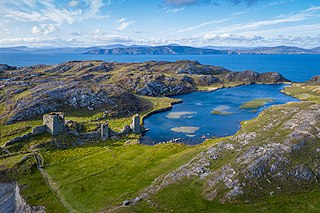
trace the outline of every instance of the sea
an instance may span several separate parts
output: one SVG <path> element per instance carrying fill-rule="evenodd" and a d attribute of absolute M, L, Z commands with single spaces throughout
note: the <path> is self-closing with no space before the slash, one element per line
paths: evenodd
<path fill-rule="evenodd" d="M 203 64 L 209 65 L 222 66 L 233 71 L 237 71 L 252 70 L 260 73 L 263 72 L 278 72 L 291 81 L 300 82 L 306 81 L 316 75 L 320 75 L 320 55 L 95 55 L 76 53 L 0 53 L 0 64 L 7 64 L 13 66 L 19 66 L 17 67 L 39 64 L 45 64 L 52 65 L 75 60 L 101 60 L 109 62 L 134 62 L 159 61 L 195 60 Z"/>

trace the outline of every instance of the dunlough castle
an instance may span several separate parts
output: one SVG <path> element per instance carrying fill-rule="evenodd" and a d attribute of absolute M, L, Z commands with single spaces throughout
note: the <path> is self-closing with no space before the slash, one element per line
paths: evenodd
<path fill-rule="evenodd" d="M 125 125 L 121 132 L 116 132 L 109 128 L 108 122 L 101 124 L 99 129 L 96 131 L 84 133 L 81 133 L 77 130 L 71 131 L 69 127 L 66 124 L 65 118 L 63 112 L 52 112 L 47 114 L 43 115 L 43 125 L 33 128 L 31 132 L 27 133 L 24 135 L 14 138 L 9 141 L 5 143 L 4 147 L 24 140 L 37 135 L 47 132 L 54 136 L 56 136 L 64 133 L 71 134 L 81 138 L 86 138 L 106 140 L 112 137 L 126 135 L 130 133 L 140 134 L 145 131 L 144 127 L 140 125 L 140 116 L 137 114 L 132 117 L 132 121 L 131 126 Z M 75 123 L 77 122 L 71 121 Z"/>

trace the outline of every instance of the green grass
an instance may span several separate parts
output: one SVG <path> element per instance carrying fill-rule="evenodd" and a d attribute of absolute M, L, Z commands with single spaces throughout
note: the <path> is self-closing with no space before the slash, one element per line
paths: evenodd
<path fill-rule="evenodd" d="M 232 112 L 217 110 L 213 110 L 212 109 L 211 114 L 218 115 L 229 115 L 234 114 Z"/>
<path fill-rule="evenodd" d="M 197 179 L 194 180 L 185 180 L 177 184 L 173 184 L 163 189 L 158 193 L 147 199 L 150 201 L 143 201 L 134 206 L 124 207 L 120 208 L 115 212 L 223 212 L 221 213 L 230 212 L 268 212 L 272 213 L 285 212 L 292 212 L 296 213 L 303 212 L 320 212 L 320 201 L 319 203 L 320 189 L 315 189 L 305 193 L 280 196 L 271 196 L 267 199 L 265 201 L 252 204 L 238 203 L 226 203 L 224 204 L 217 201 L 208 201 L 202 197 L 203 184 Z"/>
<path fill-rule="evenodd" d="M 23 157 L 27 155 L 28 154 L 17 154 L 19 155 L 10 156 L 12 157 L 1 158 L 0 161 L 0 171 L 3 171 L 8 169 L 12 169 L 16 164 L 20 162 Z"/>
<path fill-rule="evenodd" d="M 286 94 L 297 98 L 304 101 L 309 101 L 317 103 L 320 103 L 320 85 L 318 84 L 312 84 L 306 83 L 304 84 L 294 84 L 291 86 L 287 87 L 286 86 L 282 92 Z"/>
<path fill-rule="evenodd" d="M 59 188 L 59 192 L 68 203 L 75 209 L 80 212 L 96 212 L 104 208 L 119 204 L 126 199 L 130 199 L 139 193 L 138 192 L 148 186 L 158 176 L 169 172 L 190 160 L 195 155 L 206 148 L 208 144 L 191 147 L 181 144 L 173 144 L 172 143 L 153 146 L 137 145 L 118 146 L 114 147 L 110 146 L 104 146 L 88 147 L 63 150 L 54 150 L 43 153 L 47 165 L 45 169 Z"/>
<path fill-rule="evenodd" d="M 18 136 L 20 136 L 29 132 L 31 132 L 32 128 L 36 127 L 37 126 L 42 125 L 42 121 L 40 120 L 34 120 L 32 121 L 26 121 L 15 123 L 10 125 L 6 125 L 0 124 L 0 146 L 1 146 L 6 142 Z"/>
<path fill-rule="evenodd" d="M 154 195 L 149 198 L 150 202 L 143 201 L 136 206 L 133 206 L 129 208 L 123 208 L 118 210 L 117 212 L 191 212 L 242 212 L 254 212 L 254 208 L 246 207 L 242 207 L 230 204 L 222 204 L 217 201 L 209 201 L 204 199 L 201 194 L 202 194 L 203 187 L 202 182 L 197 179 L 191 181 L 186 179 L 178 184 L 173 184 L 163 189 L 158 193 Z M 154 204 L 158 205 L 156 207 L 151 205 Z"/>
<path fill-rule="evenodd" d="M 0 173 L 1 171 L 0 181 L 6 182 L 14 180 L 19 184 L 20 188 L 20 192 L 26 201 L 28 205 L 36 206 L 40 205 L 45 207 L 47 212 L 57 212 L 62 213 L 67 212 L 55 195 L 48 186 L 40 173 L 37 169 L 35 165 L 35 161 L 32 155 L 28 154 L 20 154 L 5 158 L 0 159 Z M 21 159 L 27 155 L 31 155 L 27 159 L 22 162 Z"/>
<path fill-rule="evenodd" d="M 103 116 L 103 112 L 98 109 L 90 111 L 85 109 L 86 110 L 77 111 L 71 108 L 65 108 L 62 112 L 65 112 L 66 120 L 72 120 L 78 122 L 83 123 L 87 131 L 91 131 L 96 130 L 99 125 L 107 120 L 110 128 L 116 131 L 120 132 L 125 125 L 130 125 L 132 121 L 132 116 L 127 117 L 117 118 L 109 117 L 105 119 L 97 121 Z M 178 101 L 178 99 L 169 98 L 165 97 L 155 98 L 157 97 L 138 96 L 141 100 L 143 102 L 147 105 L 149 105 L 149 109 L 145 111 L 139 113 L 141 117 L 141 123 L 145 116 L 146 116 L 155 111 L 163 109 L 171 106 L 171 104 Z"/>
<path fill-rule="evenodd" d="M 268 103 L 273 101 L 275 99 L 269 98 L 258 98 L 260 99 L 256 99 L 245 103 L 240 106 L 241 109 L 255 109 L 265 105 Z"/>

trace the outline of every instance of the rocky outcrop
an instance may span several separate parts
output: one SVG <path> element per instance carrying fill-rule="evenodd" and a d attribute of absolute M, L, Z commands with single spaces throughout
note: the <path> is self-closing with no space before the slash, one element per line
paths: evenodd
<path fill-rule="evenodd" d="M 289 82 L 291 81 L 285 78 L 280 74 L 275 72 L 271 72 L 259 74 L 259 73 L 253 71 L 247 70 L 248 71 L 238 72 L 232 72 L 228 73 L 225 77 L 228 81 L 232 81 L 250 83 L 256 83 L 254 82 L 261 83 L 274 83 L 285 82 Z"/>
<path fill-rule="evenodd" d="M 311 78 L 310 81 L 310 82 L 315 83 L 320 83 L 320 76 L 315 76 Z"/>
<path fill-rule="evenodd" d="M 20 194 L 20 192 L 19 188 L 17 184 L 13 182 L 14 183 L 0 183 L 0 212 L 7 213 L 45 213 L 45 208 L 42 206 L 30 206 L 28 205 Z"/>
<path fill-rule="evenodd" d="M 0 73 L 8 70 L 15 70 L 18 68 L 16 67 L 10 66 L 6 64 L 0 64 Z"/>
<path fill-rule="evenodd" d="M 184 64 L 178 69 L 176 73 L 179 74 L 192 74 L 213 75 L 225 73 L 227 73 L 232 72 L 224 68 L 219 66 L 215 66 L 201 65 L 199 62 L 195 61 L 179 61 L 179 62 Z"/>
<path fill-rule="evenodd" d="M 137 97 L 118 86 L 114 85 L 102 86 L 98 86 L 94 87 L 90 85 L 84 85 L 80 87 L 74 83 L 65 84 L 65 82 L 59 81 L 41 84 L 29 90 L 29 94 L 19 100 L 11 109 L 11 113 L 13 116 L 8 119 L 7 124 L 32 118 L 38 115 L 41 115 L 53 111 L 58 111 L 63 107 L 69 107 L 77 109 L 89 109 L 104 108 L 112 111 L 119 116 L 124 116 L 128 114 L 133 114 L 145 109 L 145 107 Z"/>

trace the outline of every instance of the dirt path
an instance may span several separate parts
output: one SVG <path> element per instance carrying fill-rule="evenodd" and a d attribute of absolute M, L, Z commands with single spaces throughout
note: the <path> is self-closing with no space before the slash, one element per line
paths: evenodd
<path fill-rule="evenodd" d="M 33 150 L 33 154 L 36 160 L 38 169 L 43 177 L 45 181 L 57 198 L 64 207 L 70 212 L 78 212 L 66 201 L 61 193 L 60 194 L 59 188 L 56 183 L 43 168 L 44 160 L 39 154 L 34 151 Z"/>

